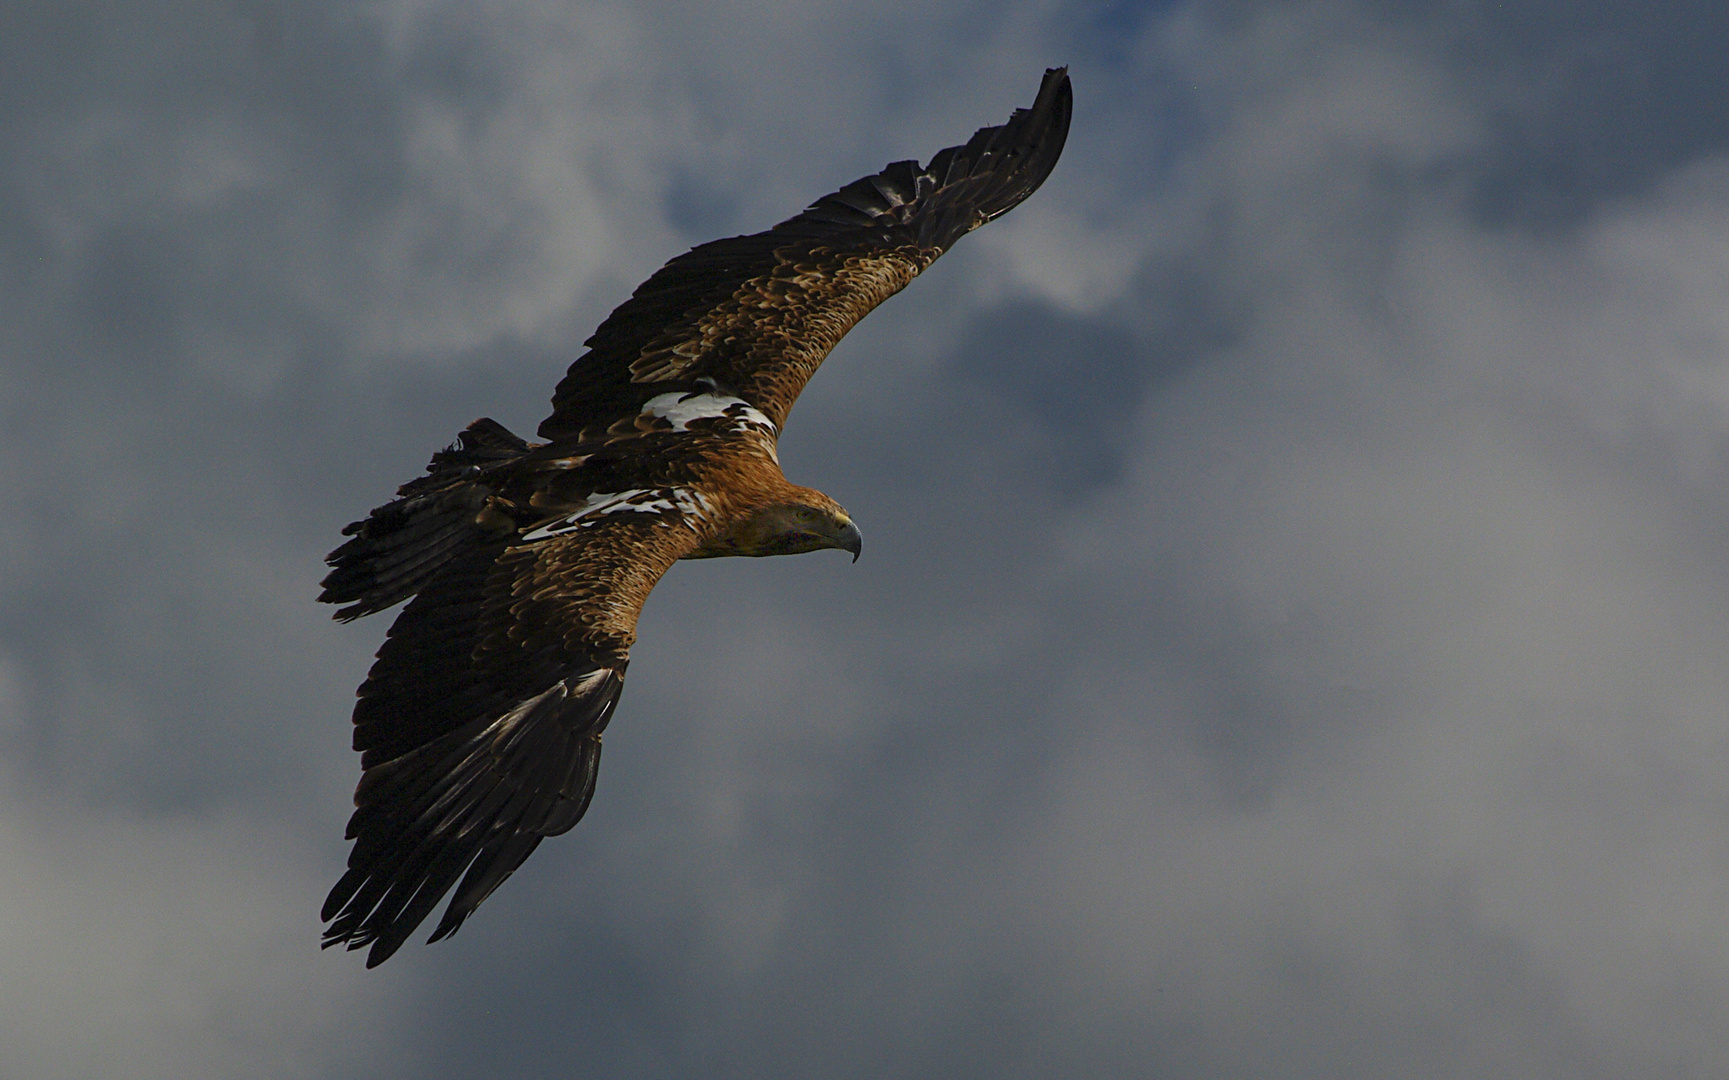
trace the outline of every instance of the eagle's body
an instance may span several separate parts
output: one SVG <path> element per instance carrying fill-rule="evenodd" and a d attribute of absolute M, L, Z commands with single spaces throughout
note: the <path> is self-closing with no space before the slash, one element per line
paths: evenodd
<path fill-rule="evenodd" d="M 767 232 L 704 244 L 666 264 L 601 325 L 555 391 L 553 413 L 538 429 L 545 442 L 531 445 L 490 420 L 476 421 L 392 502 L 344 530 L 353 538 L 332 553 L 322 600 L 346 605 L 337 616 L 349 620 L 407 600 L 360 691 L 353 722 L 364 769 L 347 835 L 355 841 L 347 872 L 326 901 L 326 944 L 371 945 L 368 967 L 387 959 L 460 878 L 460 884 L 431 940 L 446 936 L 547 837 L 574 826 L 592 798 L 603 730 L 617 702 L 639 611 L 655 582 L 679 558 L 797 553 L 831 547 L 859 553 L 860 533 L 834 499 L 784 479 L 775 441 L 798 394 L 832 347 L 860 318 L 922 271 L 960 236 L 1009 210 L 1038 188 L 1061 154 L 1072 105 L 1067 75 L 1048 71 L 1034 106 L 919 165 L 902 161 L 848 186 Z"/>

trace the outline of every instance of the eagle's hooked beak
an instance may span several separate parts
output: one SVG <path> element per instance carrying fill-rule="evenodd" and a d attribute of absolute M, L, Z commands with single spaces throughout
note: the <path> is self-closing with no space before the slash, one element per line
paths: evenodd
<path fill-rule="evenodd" d="M 849 520 L 835 535 L 835 547 L 853 553 L 853 562 L 857 563 L 862 547 L 862 534 L 855 524 Z"/>

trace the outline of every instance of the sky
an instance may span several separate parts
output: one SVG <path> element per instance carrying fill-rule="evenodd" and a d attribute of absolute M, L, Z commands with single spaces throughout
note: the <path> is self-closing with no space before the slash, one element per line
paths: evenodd
<path fill-rule="evenodd" d="M 0 1074 L 10 1078 L 666 1077 L 1711 1078 L 1729 1075 L 1729 88 L 1729 12 L 1716 2 L 847 2 L 24 2 L 0 15 L 0 743 Z M 803 395 L 780 446 L 786 473 L 845 504 L 868 538 L 857 566 L 837 554 L 677 565 L 650 599 L 588 818 L 542 848 L 446 943 L 412 942 L 381 969 L 318 945 L 322 897 L 341 871 L 354 780 L 348 711 L 389 615 L 338 626 L 314 601 L 326 551 L 479 415 L 530 434 L 591 328 L 664 260 L 703 240 L 761 229 L 887 161 L 928 156 L 1027 104 L 1050 65 L 1070 65 L 1077 105 L 1064 159 L 1031 201 L 965 241 L 847 337 Z"/>

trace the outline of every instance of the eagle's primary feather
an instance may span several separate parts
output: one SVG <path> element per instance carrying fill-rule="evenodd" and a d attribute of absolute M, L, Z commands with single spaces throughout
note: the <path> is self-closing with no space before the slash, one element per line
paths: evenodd
<path fill-rule="evenodd" d="M 859 319 L 922 272 L 962 235 L 1010 210 L 1042 185 L 1062 151 L 1073 103 L 1065 69 L 1048 70 L 1033 106 L 921 165 L 906 160 L 848 185 L 765 232 L 706 243 L 668 262 L 603 322 L 557 388 L 535 445 L 488 419 L 475 422 L 394 500 L 344 530 L 350 539 L 332 553 L 321 600 L 344 605 L 336 617 L 349 620 L 406 601 L 358 694 L 353 731 L 363 770 L 346 836 L 354 841 L 346 873 L 325 901 L 325 945 L 369 946 L 368 967 L 388 959 L 452 888 L 456 890 L 431 940 L 449 935 L 540 843 L 579 821 L 593 795 L 603 732 L 618 700 L 641 606 L 660 576 L 679 558 L 786 554 L 832 547 L 859 553 L 859 531 L 836 502 L 819 492 L 789 484 L 780 471 L 775 444 L 795 399 L 829 351 Z"/>

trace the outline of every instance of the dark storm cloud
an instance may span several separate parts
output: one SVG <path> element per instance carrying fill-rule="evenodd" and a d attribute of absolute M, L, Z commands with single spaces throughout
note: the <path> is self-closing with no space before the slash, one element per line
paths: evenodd
<path fill-rule="evenodd" d="M 1490 221 L 1543 225 L 1578 221 L 1604 200 L 1646 191 L 1670 171 L 1723 150 L 1729 139 L 1721 120 L 1729 105 L 1729 87 L 1722 81 L 1720 59 L 1729 44 L 1729 14 L 1715 4 L 1682 2 L 1647 8 L 1626 4 L 1573 5 L 1540 3 L 1479 5 L 1457 45 L 1467 64 L 1492 71 L 1504 96 L 1492 120 L 1497 161 L 1478 183 L 1478 210 Z"/>
<path fill-rule="evenodd" d="M 1715 8 L 1509 5 L 1026 5 L 744 7 L 394 4 L 14 5 L 0 15 L 0 341 L 8 578 L 0 597 L 0 951 L 0 1074 L 23 1076 L 541 1075 L 1709 1076 L 1726 1068 L 1724 650 L 1728 643 L 1728 175 Z M 315 950 L 315 912 L 344 855 L 339 835 L 355 772 L 345 714 L 383 625 L 334 626 L 311 604 L 324 550 L 476 415 L 528 432 L 591 325 L 666 257 L 717 232 L 757 229 L 885 160 L 928 153 L 1005 113 L 1054 62 L 1074 64 L 1079 109 L 1068 156 L 1034 201 L 966 242 L 850 336 L 800 402 L 781 449 L 790 477 L 834 493 L 871 534 L 866 559 L 728 560 L 676 567 L 650 601 L 593 811 L 576 831 L 545 846 L 450 943 L 408 949 L 378 972 Z"/>

